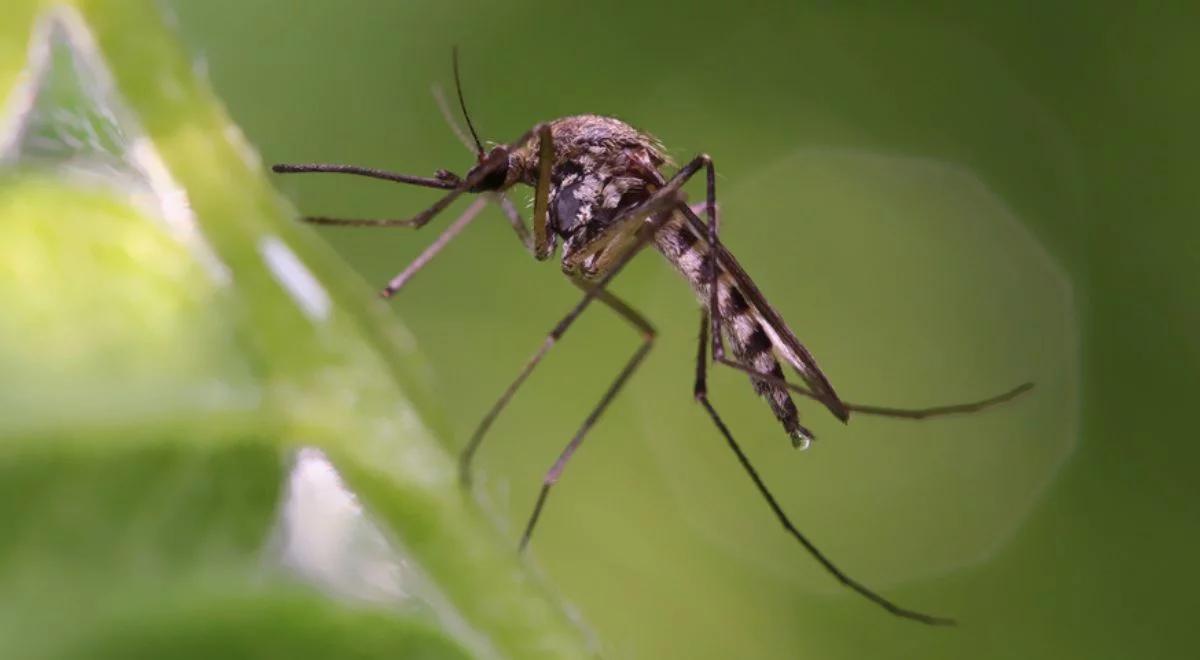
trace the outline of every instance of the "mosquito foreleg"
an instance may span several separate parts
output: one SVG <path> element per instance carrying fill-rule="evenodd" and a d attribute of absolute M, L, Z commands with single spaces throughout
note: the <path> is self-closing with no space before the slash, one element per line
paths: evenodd
<path fill-rule="evenodd" d="M 335 173 L 352 175 L 423 187 L 447 190 L 453 190 L 458 184 L 457 180 L 441 176 L 433 178 L 410 175 L 369 167 L 341 164 L 321 163 L 290 164 L 282 163 L 271 166 L 274 172 L 287 174 L 294 173 Z"/>
<path fill-rule="evenodd" d="M 551 130 L 548 124 L 540 124 L 531 133 L 539 136 L 538 176 L 535 185 L 534 206 L 532 220 L 533 229 L 534 257 L 539 261 L 547 259 L 553 253 L 557 235 L 549 229 L 549 193 L 551 182 L 551 175 L 555 152 Z"/>
<path fill-rule="evenodd" d="M 322 164 L 279 164 L 272 166 L 274 171 L 282 173 L 317 172 L 332 172 L 354 174 L 426 187 L 443 189 L 448 191 L 444 196 L 422 212 L 410 218 L 357 219 L 337 218 L 318 216 L 304 218 L 309 222 L 328 225 L 388 227 L 403 226 L 421 228 L 463 194 L 471 191 L 489 175 L 506 163 L 505 150 L 497 150 L 490 156 L 483 159 L 466 178 L 460 178 L 444 171 L 435 178 L 418 177 L 353 166 Z M 547 132 L 547 124 L 542 123 L 534 126 L 519 138 L 508 145 L 509 150 L 523 144 L 533 136 Z"/>
<path fill-rule="evenodd" d="M 493 157 L 485 160 L 464 180 L 446 171 L 439 171 L 436 180 L 353 166 L 320 164 L 298 165 L 279 164 L 273 167 L 274 171 L 287 173 L 304 172 L 326 172 L 345 173 L 450 190 L 447 195 L 419 215 L 406 219 L 353 219 L 310 216 L 303 219 L 315 224 L 388 227 L 403 226 L 420 228 L 463 193 L 467 192 L 503 163 L 501 158 Z M 484 198 L 476 201 L 409 265 L 389 282 L 381 292 L 382 297 L 389 298 L 401 289 L 417 272 L 431 261 L 447 244 L 470 224 L 482 209 L 485 201 L 497 201 L 527 249 L 533 251 L 529 233 L 514 206 L 499 192 L 484 193 Z M 536 133 L 545 141 L 549 139 L 549 131 L 546 124 L 539 124 L 512 144 L 519 145 Z M 547 166 L 545 174 L 548 180 L 549 171 Z M 548 148 L 553 152 L 552 142 Z"/>
<path fill-rule="evenodd" d="M 390 298 L 403 288 L 412 277 L 429 263 L 447 244 L 467 227 L 478 215 L 489 201 L 482 197 L 477 199 L 427 247 L 397 275 L 389 281 L 387 285 L 380 293 L 381 297 Z"/>
<path fill-rule="evenodd" d="M 420 270 L 425 266 L 454 238 L 466 228 L 482 210 L 487 201 L 495 202 L 502 210 L 527 250 L 532 252 L 532 242 L 529 232 L 514 205 L 503 193 L 486 193 L 474 202 L 447 229 L 401 272 L 392 279 L 380 293 L 383 298 L 391 298 Z M 452 130 L 467 147 L 471 148 L 465 134 L 454 120 L 447 107 L 440 89 L 435 86 L 433 92 L 444 118 Z M 440 177 L 451 181 L 451 175 L 447 173 Z"/>

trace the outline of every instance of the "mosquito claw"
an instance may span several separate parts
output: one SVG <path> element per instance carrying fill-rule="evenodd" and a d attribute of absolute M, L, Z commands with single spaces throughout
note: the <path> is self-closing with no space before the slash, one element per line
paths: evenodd
<path fill-rule="evenodd" d="M 438 169 L 435 173 L 435 178 L 442 181 L 457 184 L 461 183 L 461 178 L 456 174 L 445 169 Z"/>

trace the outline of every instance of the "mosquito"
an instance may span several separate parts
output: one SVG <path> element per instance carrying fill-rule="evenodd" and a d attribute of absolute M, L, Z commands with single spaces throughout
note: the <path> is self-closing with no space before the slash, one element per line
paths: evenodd
<path fill-rule="evenodd" d="M 525 550 L 552 489 L 588 433 L 653 347 L 657 331 L 645 317 L 606 287 L 643 248 L 651 244 L 689 282 L 701 306 L 693 393 L 783 528 L 838 581 L 894 615 L 932 625 L 954 625 L 954 620 L 901 607 L 844 573 L 794 525 L 713 406 L 706 385 L 710 362 L 747 373 L 756 392 L 763 397 L 797 448 L 806 449 L 815 437 L 801 422 L 792 393 L 818 401 L 843 423 L 854 413 L 911 419 L 975 412 L 1015 398 L 1033 386 L 1028 382 L 997 396 L 973 402 L 920 409 L 905 409 L 851 403 L 841 399 L 815 360 L 720 239 L 714 161 L 706 154 L 697 155 L 667 178 L 662 171 L 674 165 L 659 139 L 616 118 L 594 115 L 575 115 L 538 123 L 514 141 L 485 149 L 466 110 L 456 48 L 452 59 L 457 98 L 472 139 L 458 127 L 439 89 L 433 93 L 447 121 L 477 158 L 464 177 L 444 169 L 427 178 L 366 167 L 326 163 L 273 165 L 277 173 L 342 173 L 448 191 L 438 201 L 414 217 L 361 219 L 309 216 L 303 220 L 320 225 L 421 228 L 465 193 L 481 196 L 380 292 L 385 299 L 394 296 L 491 202 L 499 205 L 527 251 L 540 261 L 551 257 L 561 241 L 561 270 L 582 292 L 582 298 L 560 319 L 484 417 L 460 454 L 459 469 L 463 487 L 470 489 L 472 461 L 490 427 L 544 357 L 593 301 L 599 301 L 629 323 L 640 334 L 641 342 L 547 472 L 518 546 Z M 532 232 L 505 193 L 520 185 L 533 187 Z M 702 170 L 706 173 L 706 198 L 702 205 L 688 206 L 681 187 Z M 780 359 L 795 370 L 804 385 L 787 381 Z"/>

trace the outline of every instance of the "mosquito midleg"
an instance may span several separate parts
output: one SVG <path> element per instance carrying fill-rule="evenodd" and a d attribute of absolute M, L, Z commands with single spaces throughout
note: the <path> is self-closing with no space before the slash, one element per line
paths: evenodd
<path fill-rule="evenodd" d="M 509 384 L 478 425 L 459 456 L 459 475 L 461 485 L 465 488 L 471 487 L 471 463 L 487 431 L 537 365 L 549 350 L 560 338 L 592 300 L 585 294 L 584 298 L 561 319 L 548 334 L 533 355 L 527 360 L 514 380 Z"/>
<path fill-rule="evenodd" d="M 669 217 L 669 213 L 661 213 L 652 225 L 643 228 L 653 230 L 641 233 L 640 240 L 631 247 L 604 277 L 596 283 L 586 288 L 583 298 L 557 323 L 538 348 L 522 368 L 517 377 L 509 385 L 478 425 L 459 457 L 460 480 L 464 487 L 469 487 L 471 482 L 471 464 L 484 436 L 500 413 L 507 405 L 522 384 L 545 355 L 593 300 L 600 295 L 606 285 L 650 239 L 653 234 Z M 637 222 L 641 219 L 630 217 L 627 222 Z"/>
<path fill-rule="evenodd" d="M 895 615 L 933 625 L 955 625 L 952 619 L 938 617 L 900 607 L 845 574 L 812 543 L 792 522 L 756 470 L 712 405 L 708 397 L 705 371 L 707 336 L 710 325 L 708 312 L 702 309 L 694 397 L 705 409 L 761 495 L 765 500 L 785 530 L 797 541 L 832 575 L 843 584 Z"/>
<path fill-rule="evenodd" d="M 466 228 L 478 215 L 490 200 L 480 197 L 472 202 L 470 206 L 409 264 L 402 271 L 389 281 L 388 285 L 379 293 L 382 297 L 389 298 L 403 288 L 412 277 L 429 263 L 448 243 Z"/>
<path fill-rule="evenodd" d="M 487 431 L 550 348 L 554 346 L 576 319 L 599 294 L 605 285 L 627 261 L 643 247 L 647 238 L 631 249 L 612 271 L 596 284 L 586 290 L 582 298 L 554 327 L 522 368 L 517 377 L 509 385 L 478 425 L 459 457 L 460 481 L 464 487 L 469 487 L 471 482 L 471 463 Z M 662 214 L 664 218 L 670 216 Z"/>
<path fill-rule="evenodd" d="M 505 390 L 480 423 L 460 454 L 459 461 L 460 479 L 464 487 L 469 487 L 471 482 L 471 462 L 486 433 L 494 421 L 542 358 L 591 302 L 624 267 L 652 238 L 671 216 L 669 209 L 679 201 L 678 192 L 683 183 L 698 169 L 699 165 L 693 162 L 676 173 L 665 185 L 636 207 L 614 219 L 613 226 L 637 223 L 637 240 L 620 258 L 616 260 L 600 279 L 586 290 L 582 299 L 558 323 L 523 367 L 516 378 Z M 648 216 L 653 217 L 649 223 L 642 224 L 642 220 Z"/>
<path fill-rule="evenodd" d="M 1025 382 L 1005 392 L 976 401 L 919 408 L 905 408 L 843 402 L 846 408 L 853 412 L 869 415 L 918 420 L 956 414 L 967 414 L 982 411 L 993 406 L 1010 401 L 1033 388 L 1035 383 Z M 715 362 L 746 373 L 766 381 L 779 385 L 808 398 L 819 401 L 819 397 L 812 391 L 777 376 L 759 371 L 748 365 L 724 358 L 717 358 Z"/>
<path fill-rule="evenodd" d="M 524 530 L 519 546 L 522 551 L 527 547 L 534 528 L 542 512 L 550 490 L 559 479 L 568 462 L 582 443 L 586 435 L 651 349 L 656 336 L 656 331 L 647 319 L 622 300 L 607 291 L 597 291 L 595 297 L 639 330 L 642 335 L 642 344 L 630 358 L 585 420 L 545 476 L 536 503 Z M 589 286 L 577 282 L 586 292 Z"/>
<path fill-rule="evenodd" d="M 581 444 L 587 433 L 623 386 L 633 372 L 641 363 L 653 344 L 653 336 L 645 338 L 644 342 L 629 360 L 605 393 L 600 401 L 586 419 L 545 476 L 537 501 L 524 530 L 519 545 L 519 550 L 524 551 L 530 541 L 533 530 L 540 516 L 551 488 L 557 482 L 570 459 Z"/>

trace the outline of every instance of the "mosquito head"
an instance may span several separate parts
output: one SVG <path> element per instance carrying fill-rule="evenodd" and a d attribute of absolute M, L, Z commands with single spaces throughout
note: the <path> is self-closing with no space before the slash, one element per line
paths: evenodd
<path fill-rule="evenodd" d="M 468 180 L 478 176 L 484 169 L 488 171 L 469 189 L 473 192 L 497 191 L 505 187 L 508 179 L 509 163 L 509 149 L 504 146 L 497 146 L 487 153 L 480 153 L 477 164 L 466 174 Z"/>
<path fill-rule="evenodd" d="M 452 64 L 456 90 L 461 110 L 475 146 L 477 155 L 477 163 L 468 173 L 466 179 L 470 179 L 477 175 L 485 166 L 489 168 L 487 173 L 469 189 L 473 192 L 495 191 L 502 188 L 507 181 L 508 169 L 508 150 L 502 146 L 495 147 L 490 152 L 486 152 L 478 135 L 468 112 L 462 89 L 457 45 L 452 50 Z"/>

